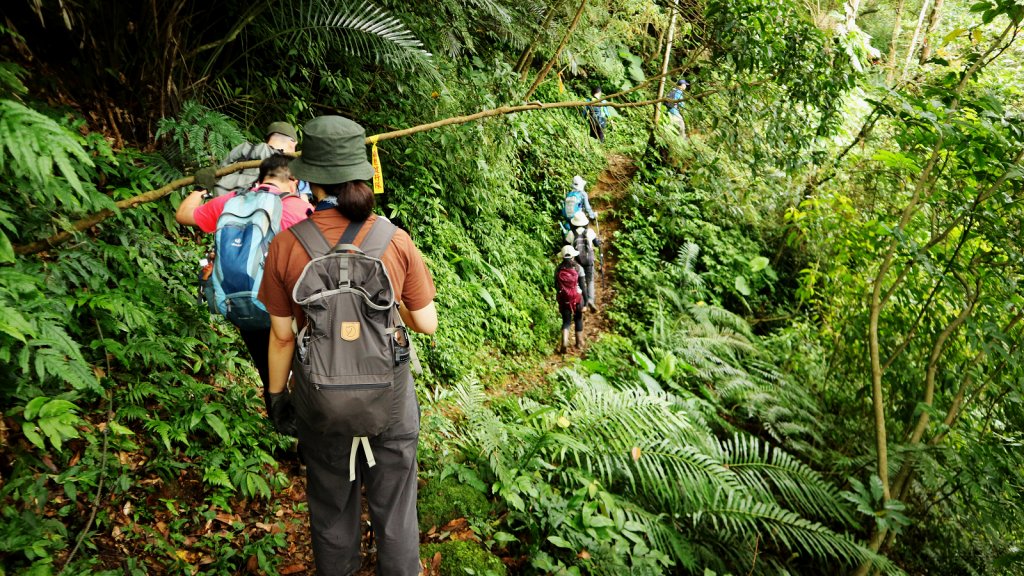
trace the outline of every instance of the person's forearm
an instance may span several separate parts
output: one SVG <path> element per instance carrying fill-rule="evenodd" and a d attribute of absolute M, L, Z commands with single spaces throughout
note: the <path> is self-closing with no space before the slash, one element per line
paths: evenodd
<path fill-rule="evenodd" d="M 402 301 L 399 305 L 399 313 L 405 325 L 412 331 L 427 334 L 433 334 L 437 328 L 437 317 L 435 304 L 432 302 L 420 310 L 410 311 Z"/>
<path fill-rule="evenodd" d="M 268 372 L 269 380 L 268 387 L 270 394 L 284 392 L 291 366 L 291 362 L 295 347 L 295 338 L 284 340 L 276 337 L 272 330 L 268 350 Z"/>
<path fill-rule="evenodd" d="M 194 226 L 197 225 L 194 215 L 194 210 L 203 204 L 203 195 L 207 192 L 204 190 L 196 190 L 184 199 L 177 209 L 175 217 L 178 224 Z"/>

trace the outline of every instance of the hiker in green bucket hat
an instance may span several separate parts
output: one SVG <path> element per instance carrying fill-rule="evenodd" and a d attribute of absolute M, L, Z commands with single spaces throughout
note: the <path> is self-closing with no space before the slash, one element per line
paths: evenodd
<path fill-rule="evenodd" d="M 277 235 L 270 246 L 259 297 L 271 315 L 270 366 L 271 418 L 280 429 L 288 427 L 290 407 L 307 470 L 307 491 L 315 565 L 320 576 L 353 574 L 360 566 L 361 485 L 365 487 L 378 553 L 377 574 L 414 576 L 419 573 L 416 452 L 419 429 L 419 410 L 411 370 L 415 356 L 405 329 L 432 335 L 437 327 L 434 280 L 408 234 L 374 213 L 374 193 L 366 183 L 375 173 L 366 156 L 365 131 L 359 124 L 339 116 L 322 116 L 303 125 L 303 154 L 289 165 L 295 177 L 308 181 L 318 206 L 309 219 Z M 382 263 L 385 274 L 372 273 L 377 285 L 363 280 Z M 375 369 L 373 384 L 367 384 L 365 366 Z M 293 391 L 285 391 L 290 369 L 295 377 Z M 364 431 L 362 421 L 374 421 L 374 432 Z M 371 286 L 354 300 L 350 295 Z M 350 262 L 333 269 L 330 262 Z M 300 335 L 293 333 L 293 320 Z"/>

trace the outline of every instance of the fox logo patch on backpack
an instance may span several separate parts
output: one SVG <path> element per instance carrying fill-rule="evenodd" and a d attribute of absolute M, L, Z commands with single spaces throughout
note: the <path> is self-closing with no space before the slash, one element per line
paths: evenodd
<path fill-rule="evenodd" d="M 299 417 L 316 433 L 348 436 L 356 438 L 377 436 L 390 428 L 401 411 L 397 408 L 412 386 L 410 367 L 411 348 L 406 329 L 398 312 L 393 286 L 380 258 L 398 229 L 385 219 L 377 218 L 359 247 L 351 243 L 364 223 L 350 223 L 336 246 L 332 249 L 313 220 L 303 221 L 290 228 L 311 258 L 293 287 L 292 298 L 305 311 L 306 323 L 298 335 L 292 369 L 297 381 L 292 397 Z"/>
<path fill-rule="evenodd" d="M 579 278 L 579 274 L 575 266 L 560 267 L 556 275 L 556 300 L 560 305 L 564 305 L 574 312 L 580 304 L 582 300 L 582 294 L 578 284 Z"/>
<path fill-rule="evenodd" d="M 215 309 L 242 330 L 269 329 L 270 319 L 265 307 L 256 297 L 264 270 L 264 262 L 270 242 L 280 232 L 284 197 L 266 187 L 261 187 L 239 194 L 227 201 L 218 220 L 214 237 L 216 254 L 212 277 Z"/>

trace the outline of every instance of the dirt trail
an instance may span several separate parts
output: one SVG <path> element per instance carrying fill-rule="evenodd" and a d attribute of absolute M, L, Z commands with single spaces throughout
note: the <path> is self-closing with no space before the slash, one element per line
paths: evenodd
<path fill-rule="evenodd" d="M 607 157 L 608 164 L 598 177 L 597 182 L 590 187 L 589 194 L 591 205 L 598 214 L 597 222 L 592 225 L 598 233 L 602 245 L 603 271 L 595 269 L 597 275 L 595 290 L 598 311 L 584 313 L 584 330 L 585 344 L 582 352 L 571 348 L 567 356 L 581 356 L 591 342 L 603 332 L 607 331 L 610 325 L 604 309 L 612 302 L 615 295 L 614 282 L 617 257 L 613 235 L 620 225 L 616 210 L 617 206 L 636 170 L 631 158 L 620 154 L 612 153 Z M 544 365 L 556 368 L 564 363 L 562 355 L 555 352 Z"/>

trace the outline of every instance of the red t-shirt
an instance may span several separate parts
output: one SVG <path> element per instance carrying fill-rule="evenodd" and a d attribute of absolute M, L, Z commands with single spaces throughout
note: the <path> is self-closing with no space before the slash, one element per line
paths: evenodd
<path fill-rule="evenodd" d="M 223 212 L 226 202 L 235 196 L 235 191 L 231 193 L 216 197 L 195 209 L 193 215 L 197 225 L 204 232 L 211 233 L 215 232 L 217 221 Z M 283 230 L 305 219 L 313 208 L 305 199 L 297 196 L 291 196 L 282 199 L 282 212 L 281 229 Z M 261 184 L 260 187 L 266 187 L 272 192 L 280 195 L 284 192 L 272 184 Z"/>
<path fill-rule="evenodd" d="M 292 289 L 310 258 L 293 233 L 287 232 L 276 236 L 271 243 L 265 263 L 264 274 L 258 297 L 271 315 L 283 317 L 294 316 L 300 329 L 305 323 L 305 318 L 300 306 L 292 301 Z M 397 229 L 381 258 L 392 284 L 396 301 L 403 302 L 409 310 L 416 311 L 428 306 L 436 296 L 436 289 L 431 275 L 420 253 L 405 230 Z M 329 244 L 336 245 L 350 222 L 336 208 L 315 212 L 310 217 L 318 226 Z M 361 243 L 379 216 L 372 213 L 354 239 L 355 245 Z"/>

